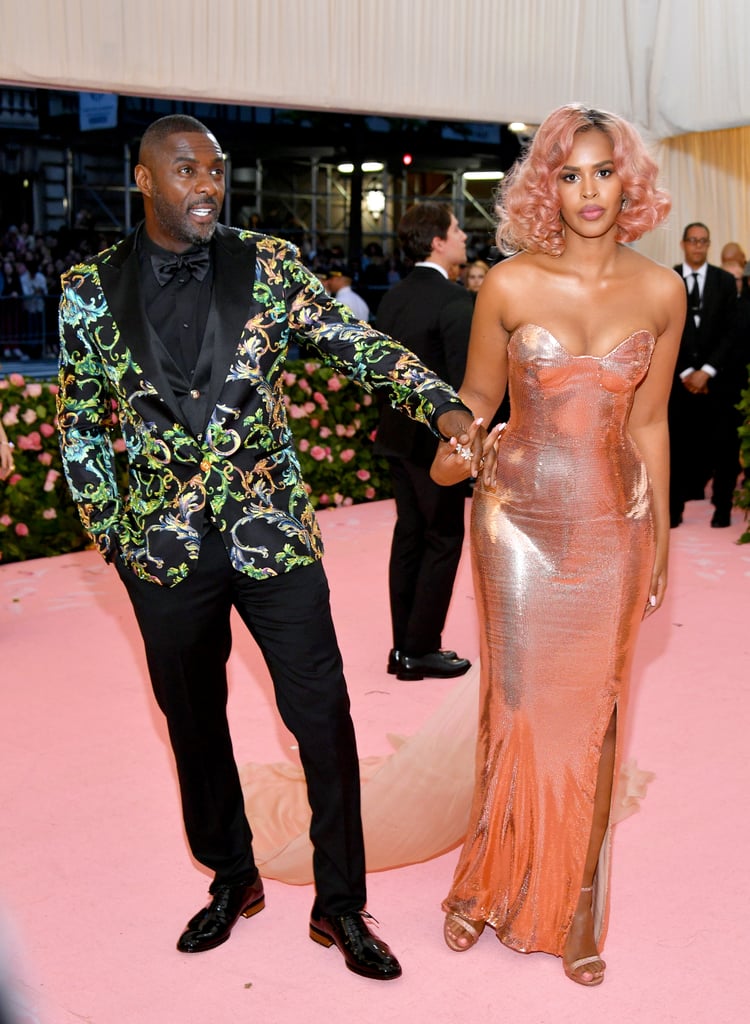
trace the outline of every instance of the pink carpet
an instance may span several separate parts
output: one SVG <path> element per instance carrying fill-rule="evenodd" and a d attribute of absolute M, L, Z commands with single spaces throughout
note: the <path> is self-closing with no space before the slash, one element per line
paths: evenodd
<path fill-rule="evenodd" d="M 744 954 L 750 907 L 747 866 L 747 732 L 750 668 L 748 613 L 749 548 L 735 545 L 743 527 L 737 513 L 729 530 L 710 530 L 708 503 L 692 503 L 673 539 L 671 583 L 666 606 L 642 628 L 627 741 L 628 754 L 656 775 L 640 813 L 619 826 L 615 836 L 611 923 L 605 953 L 609 968 L 604 986 L 586 991 L 565 979 L 559 961 L 546 955 L 520 955 L 502 948 L 489 931 L 468 954 L 451 953 L 442 942 L 440 902 L 449 884 L 456 852 L 423 864 L 369 875 L 370 908 L 404 966 L 404 978 L 387 984 L 364 981 L 346 971 L 338 953 L 313 944 L 306 935 L 312 888 L 267 882 L 267 909 L 255 919 L 239 922 L 229 943 L 193 958 L 178 954 L 173 945 L 187 918 L 203 903 L 209 878 L 190 861 L 182 835 L 176 786 L 162 721 L 151 700 L 139 639 L 124 593 L 113 571 L 91 552 L 0 567 L 2 679 L 0 810 L 0 984 L 8 986 L 17 1024 L 284 1024 L 288 1021 L 376 1024 L 404 1021 L 456 1022 L 512 1020 L 516 1024 L 732 1023 L 746 1020 L 747 967 Z M 452 681 L 397 682 L 383 671 L 389 639 L 385 573 L 394 506 L 381 502 L 322 514 L 335 617 L 345 658 L 361 755 L 388 753 L 387 733 L 412 733 L 454 685 Z M 266 671 L 249 637 L 236 629 L 230 710 L 239 762 L 282 760 L 294 742 L 275 716 Z M 444 642 L 470 657 L 477 656 L 477 626 L 467 557 L 461 565 Z"/>

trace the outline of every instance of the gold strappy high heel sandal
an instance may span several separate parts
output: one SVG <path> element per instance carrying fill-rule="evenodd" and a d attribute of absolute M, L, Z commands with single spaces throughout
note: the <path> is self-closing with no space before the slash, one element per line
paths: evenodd
<path fill-rule="evenodd" d="M 604 979 L 604 971 L 606 967 L 605 961 L 597 954 L 576 959 L 570 963 L 566 963 L 563 958 L 563 966 L 566 976 L 571 980 L 586 987 L 593 987 L 602 983 Z M 586 979 L 577 973 L 583 968 L 595 964 L 601 964 L 601 969 L 597 974 L 592 970 L 587 971 L 591 978 Z M 581 889 L 581 893 L 591 893 L 593 890 L 593 886 L 588 886 Z"/>
<path fill-rule="evenodd" d="M 444 924 L 444 938 L 446 943 L 452 951 L 461 952 L 468 950 L 477 942 L 485 927 L 485 922 L 468 920 L 455 913 L 447 913 Z M 466 944 L 462 945 L 457 942 L 457 938 L 452 928 L 459 927 L 469 940 Z"/>

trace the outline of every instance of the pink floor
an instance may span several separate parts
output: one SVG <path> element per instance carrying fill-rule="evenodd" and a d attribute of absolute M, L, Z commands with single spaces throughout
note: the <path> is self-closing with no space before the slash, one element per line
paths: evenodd
<path fill-rule="evenodd" d="M 202 904 L 209 879 L 190 861 L 182 836 L 175 781 L 162 725 L 145 680 L 139 637 L 116 575 L 92 552 L 0 567 L 2 682 L 0 804 L 0 985 L 8 979 L 22 1024 L 282 1024 L 293 1021 L 372 1024 L 513 1020 L 514 1024 L 623 1024 L 634 1021 L 722 1024 L 747 1020 L 746 939 L 750 917 L 747 864 L 748 718 L 750 659 L 748 604 L 750 548 L 735 545 L 742 527 L 738 515 L 729 531 L 709 529 L 710 506 L 694 502 L 673 538 L 672 580 L 666 607 L 642 629 L 628 733 L 628 754 L 656 775 L 640 813 L 619 826 L 615 839 L 611 924 L 605 952 L 609 968 L 604 986 L 586 991 L 565 979 L 558 959 L 508 952 L 488 932 L 469 954 L 453 954 L 442 944 L 440 903 L 450 881 L 455 852 L 416 866 L 369 875 L 370 908 L 404 965 L 404 978 L 388 984 L 365 981 L 347 972 L 338 953 L 310 942 L 306 928 L 312 888 L 267 882 L 267 910 L 239 924 L 228 944 L 192 958 L 178 954 L 173 945 L 186 919 Z M 322 514 L 335 617 L 345 658 L 361 755 L 388 753 L 387 733 L 412 733 L 455 684 L 450 681 L 397 682 L 383 671 L 389 640 L 385 566 L 394 513 L 390 501 Z M 231 714 L 239 763 L 286 758 L 293 742 L 275 717 L 265 670 L 250 640 L 238 628 L 232 662 Z M 473 658 L 477 652 L 477 627 L 467 558 L 460 569 L 444 643 Z"/>

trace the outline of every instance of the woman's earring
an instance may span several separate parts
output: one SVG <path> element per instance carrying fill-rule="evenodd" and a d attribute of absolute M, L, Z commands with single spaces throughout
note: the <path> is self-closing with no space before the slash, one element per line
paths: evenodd
<path fill-rule="evenodd" d="M 623 195 L 621 199 L 621 209 L 625 209 L 627 206 L 629 201 L 627 196 Z"/>

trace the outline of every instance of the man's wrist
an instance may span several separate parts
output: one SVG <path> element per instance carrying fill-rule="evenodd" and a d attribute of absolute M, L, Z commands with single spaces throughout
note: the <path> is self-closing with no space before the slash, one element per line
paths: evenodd
<path fill-rule="evenodd" d="M 451 438 L 443 434 L 438 427 L 438 421 L 444 414 L 452 412 L 465 412 L 469 417 L 473 419 L 472 411 L 460 401 L 452 401 L 443 403 L 436 408 L 432 417 L 432 427 L 434 431 L 442 441 L 449 442 Z"/>

